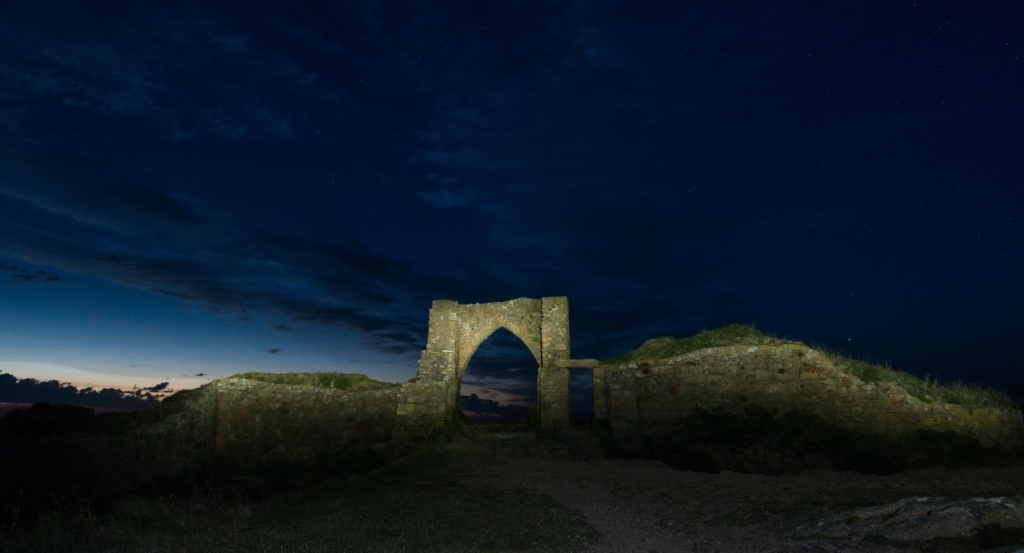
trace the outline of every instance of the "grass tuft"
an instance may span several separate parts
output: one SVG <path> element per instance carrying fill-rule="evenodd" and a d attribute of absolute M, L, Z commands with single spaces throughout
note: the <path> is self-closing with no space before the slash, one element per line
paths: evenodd
<path fill-rule="evenodd" d="M 270 373 L 256 372 L 247 372 L 235 375 L 229 378 L 241 378 L 273 384 L 309 386 L 328 388 L 350 391 L 366 391 L 396 388 L 399 384 L 373 380 L 362 374 L 331 372 Z"/>
<path fill-rule="evenodd" d="M 192 388 L 178 391 L 171 395 L 164 398 L 161 402 L 163 404 L 170 404 L 184 402 L 197 397 L 201 392 L 202 388 Z"/>
<path fill-rule="evenodd" d="M 1021 409 L 1021 404 L 1006 393 L 983 385 L 966 383 L 961 380 L 945 383 L 929 377 L 922 378 L 912 374 L 892 369 L 887 363 L 877 364 L 843 356 L 827 348 L 814 346 L 827 356 L 840 371 L 856 376 L 865 382 L 875 384 L 888 383 L 897 385 L 919 400 L 931 403 L 949 403 L 971 408 Z M 607 360 L 606 364 L 619 365 L 642 360 L 649 361 L 671 358 L 702 349 L 738 345 L 756 345 L 803 344 L 796 341 L 786 340 L 764 333 L 751 326 L 734 324 L 716 329 L 701 331 L 698 335 L 682 338 L 663 337 L 649 340 L 636 350 Z"/>
<path fill-rule="evenodd" d="M 881 365 L 837 355 L 829 355 L 837 369 L 857 377 L 867 383 L 877 384 L 882 383 L 891 383 L 899 386 L 912 396 L 922 401 L 930 403 L 949 403 L 971 408 L 987 408 L 1020 409 L 1021 405 L 1006 393 L 983 385 L 969 383 L 959 380 L 948 383 L 940 383 L 937 378 L 921 377 L 892 369 L 887 363 Z"/>
<path fill-rule="evenodd" d="M 655 360 L 678 356 L 705 348 L 721 347 L 741 344 L 745 345 L 794 343 L 774 336 L 767 335 L 751 326 L 736 324 L 710 330 L 703 330 L 696 335 L 684 338 L 663 337 L 649 340 L 636 350 L 607 360 L 607 364 L 624 364 L 635 360 L 646 359 Z"/>

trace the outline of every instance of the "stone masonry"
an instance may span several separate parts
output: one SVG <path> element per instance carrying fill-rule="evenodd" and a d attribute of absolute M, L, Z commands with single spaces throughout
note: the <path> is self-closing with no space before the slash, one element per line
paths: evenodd
<path fill-rule="evenodd" d="M 214 382 L 216 400 L 212 431 L 215 454 L 234 458 L 303 461 L 351 452 L 383 451 L 389 442 L 399 397 L 399 385 L 391 385 L 378 389 L 354 391 L 315 386 L 274 384 L 234 377 Z"/>
<path fill-rule="evenodd" d="M 568 425 L 570 408 L 569 368 L 597 365 L 595 360 L 570 360 L 568 305 L 567 297 L 546 297 L 541 299 L 521 298 L 503 302 L 479 304 L 462 304 L 449 300 L 435 300 L 430 311 L 427 344 L 421 355 L 418 372 L 414 380 L 403 385 L 395 423 L 396 440 L 417 432 L 433 423 L 443 423 L 449 420 L 457 403 L 461 380 L 470 360 L 480 344 L 499 328 L 505 328 L 522 340 L 538 362 L 538 401 L 540 405 L 542 428 L 547 429 Z"/>
<path fill-rule="evenodd" d="M 709 348 L 666 359 L 641 359 L 620 365 L 601 364 L 594 371 L 595 419 L 609 421 L 615 438 L 624 449 L 637 449 L 645 438 L 670 435 L 696 407 L 737 412 L 752 404 L 784 412 L 794 410 L 812 414 L 826 422 L 841 427 L 894 437 L 915 430 L 949 431 L 977 439 L 983 446 L 1010 449 L 1021 449 L 1024 431 L 1021 410 L 990 408 L 967 408 L 959 405 L 924 402 L 910 395 L 900 387 L 892 384 L 869 384 L 836 368 L 825 354 L 801 344 L 789 343 L 780 345 L 750 345 Z"/>
<path fill-rule="evenodd" d="M 569 424 L 569 370 L 576 368 L 593 368 L 594 413 L 596 421 L 607 421 L 618 444 L 625 451 L 641 449 L 646 439 L 672 435 L 697 407 L 737 412 L 752 404 L 783 412 L 799 410 L 841 427 L 894 437 L 915 430 L 950 431 L 974 438 L 987 448 L 1020 449 L 1024 438 L 1024 424 L 1020 409 L 968 408 L 958 405 L 920 401 L 895 384 L 868 384 L 836 367 L 824 353 L 798 343 L 739 345 L 704 349 L 665 359 L 639 359 L 620 365 L 570 359 L 567 299 L 561 296 L 538 299 L 522 298 L 504 302 L 466 305 L 446 300 L 435 301 L 430 312 L 428 339 L 415 380 L 401 385 L 381 383 L 345 390 L 314 386 L 274 384 L 238 377 L 216 381 L 198 390 L 193 400 L 163 403 L 160 410 L 167 416 L 128 443 L 160 444 L 137 448 L 141 451 L 160 451 L 161 462 L 146 461 L 157 472 L 174 468 L 167 464 L 199 465 L 210 456 L 301 461 L 348 452 L 380 452 L 450 420 L 469 361 L 483 341 L 499 328 L 505 328 L 521 339 L 538 362 L 538 394 L 543 428 L 550 430 Z"/>
<path fill-rule="evenodd" d="M 574 368 L 593 367 L 595 420 L 608 422 L 619 450 L 641 452 L 647 440 L 672 437 L 696 407 L 736 412 L 754 404 L 784 413 L 795 409 L 837 426 L 893 437 L 916 430 L 948 431 L 977 439 L 983 446 L 1018 451 L 1024 444 L 1024 423 L 1020 409 L 976 408 L 917 400 L 895 384 L 868 384 L 836 367 L 824 353 L 794 342 L 708 348 L 665 359 L 638 359 L 621 365 L 569 358 L 568 302 L 562 297 L 468 305 L 439 299 L 431 310 L 428 340 L 416 379 L 403 385 L 375 382 L 362 375 L 347 375 L 356 383 L 345 389 L 308 385 L 275 384 L 241 376 L 219 380 L 161 405 L 155 421 L 114 432 L 85 432 L 57 440 L 43 440 L 8 458 L 8 468 L 30 475 L 42 459 L 54 458 L 52 447 L 78 451 L 74 465 L 67 468 L 68 479 L 86 478 L 97 489 L 121 495 L 153 481 L 197 471 L 220 458 L 253 465 L 347 459 L 358 463 L 402 453 L 430 431 L 431 425 L 448 421 L 455 406 L 461 378 L 478 346 L 499 327 L 507 328 L 525 343 L 538 362 L 538 395 L 544 427 L 551 431 L 569 423 L 569 371 Z"/>

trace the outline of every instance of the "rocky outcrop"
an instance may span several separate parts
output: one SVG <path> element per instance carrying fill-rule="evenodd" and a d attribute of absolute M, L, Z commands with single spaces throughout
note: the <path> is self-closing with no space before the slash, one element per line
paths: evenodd
<path fill-rule="evenodd" d="M 883 505 L 834 514 L 810 524 L 800 526 L 793 530 L 792 537 L 799 539 L 819 538 L 828 540 L 861 541 L 904 548 L 938 542 L 961 543 L 966 551 L 968 545 L 994 546 L 1012 544 L 1024 544 L 1024 497 L 995 497 L 964 500 L 950 500 L 932 497 L 909 498 Z"/>

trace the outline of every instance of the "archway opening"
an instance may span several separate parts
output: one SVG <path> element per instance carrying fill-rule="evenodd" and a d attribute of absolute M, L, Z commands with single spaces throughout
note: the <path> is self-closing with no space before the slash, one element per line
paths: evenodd
<path fill-rule="evenodd" d="M 482 343 L 473 355 L 461 379 L 460 396 L 462 412 L 474 423 L 497 423 L 520 422 L 527 420 L 531 406 L 537 400 L 537 382 L 538 368 L 536 359 L 524 343 L 516 336 L 504 328 L 499 328 Z"/>
<path fill-rule="evenodd" d="M 570 375 L 570 388 L 571 422 L 574 427 L 588 428 L 592 425 L 594 418 L 593 369 L 572 369 Z"/>

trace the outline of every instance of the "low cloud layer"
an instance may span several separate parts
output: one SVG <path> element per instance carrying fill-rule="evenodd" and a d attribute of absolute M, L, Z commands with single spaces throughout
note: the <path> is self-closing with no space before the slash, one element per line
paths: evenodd
<path fill-rule="evenodd" d="M 529 412 L 529 406 L 509 404 L 502 404 L 493 400 L 479 398 L 475 393 L 468 396 L 461 396 L 463 412 L 472 420 L 482 422 L 513 421 L 525 419 Z"/>
<path fill-rule="evenodd" d="M 128 392 L 112 388 L 98 390 L 91 388 L 79 389 L 72 385 L 55 380 L 41 381 L 32 378 L 20 379 L 9 373 L 0 373 L 0 403 L 49 403 L 94 408 L 126 409 L 141 410 L 159 406 L 159 396 L 154 394 L 166 390 L 167 382 L 148 388 Z"/>

